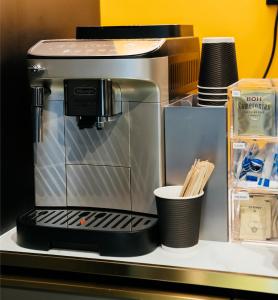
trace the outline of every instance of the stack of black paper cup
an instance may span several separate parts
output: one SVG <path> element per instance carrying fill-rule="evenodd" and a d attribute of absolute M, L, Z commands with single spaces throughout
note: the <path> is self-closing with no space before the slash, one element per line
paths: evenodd
<path fill-rule="evenodd" d="M 236 60 L 235 42 L 233 37 L 211 37 L 202 39 L 202 49 L 200 69 L 198 85 L 198 106 L 224 106 L 227 101 L 227 87 L 232 84 L 238 81 L 237 61 Z"/>

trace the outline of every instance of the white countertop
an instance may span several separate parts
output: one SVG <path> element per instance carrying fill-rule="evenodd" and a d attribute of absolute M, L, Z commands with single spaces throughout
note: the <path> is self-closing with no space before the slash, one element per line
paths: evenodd
<path fill-rule="evenodd" d="M 78 251 L 54 249 L 47 251 L 42 251 L 29 249 L 18 246 L 16 242 L 16 229 L 14 228 L 0 236 L 0 251 L 17 252 L 23 253 L 51 255 L 91 259 L 109 260 L 123 262 L 147 264 L 185 268 L 203 269 L 213 271 L 219 271 L 246 274 L 278 278 L 278 246 L 266 245 L 242 244 L 222 242 L 204 241 L 200 241 L 198 245 L 185 249 L 180 253 L 172 253 L 159 247 L 153 252 L 143 256 L 133 257 L 109 257 L 101 256 L 96 253 L 85 251 Z"/>

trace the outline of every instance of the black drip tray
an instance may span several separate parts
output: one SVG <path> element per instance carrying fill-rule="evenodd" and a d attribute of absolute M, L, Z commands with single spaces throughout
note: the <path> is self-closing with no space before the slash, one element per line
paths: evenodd
<path fill-rule="evenodd" d="M 72 208 L 68 209 L 62 208 L 40 208 L 34 209 L 17 218 L 17 238 L 18 244 L 24 247 L 36 249 L 47 250 L 54 248 L 60 248 L 86 250 L 99 252 L 100 255 L 113 256 L 136 256 L 146 254 L 154 250 L 159 245 L 158 230 L 158 220 L 155 215 L 151 215 L 119 210 L 114 210 L 93 208 L 89 209 Z"/>

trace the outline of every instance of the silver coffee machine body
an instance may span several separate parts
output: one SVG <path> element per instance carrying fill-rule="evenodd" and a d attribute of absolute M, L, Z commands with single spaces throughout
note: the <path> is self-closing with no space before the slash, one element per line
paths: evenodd
<path fill-rule="evenodd" d="M 28 65 L 32 95 L 34 124 L 35 206 L 80 207 L 98 207 L 152 213 L 156 212 L 153 190 L 165 183 L 164 144 L 164 130 L 163 107 L 169 103 L 169 99 L 196 87 L 199 63 L 199 46 L 197 38 L 188 37 L 184 38 L 121 40 L 55 40 L 41 41 L 28 51 Z"/>

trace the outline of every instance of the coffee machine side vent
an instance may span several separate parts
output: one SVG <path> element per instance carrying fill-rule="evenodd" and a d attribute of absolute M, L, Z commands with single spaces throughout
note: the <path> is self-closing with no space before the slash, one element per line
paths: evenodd
<path fill-rule="evenodd" d="M 200 61 L 198 57 L 190 59 L 179 55 L 180 56 L 169 58 L 169 99 L 172 99 L 177 96 L 183 96 L 185 93 L 194 89 L 197 87 L 198 76 L 199 72 L 199 67 Z"/>

